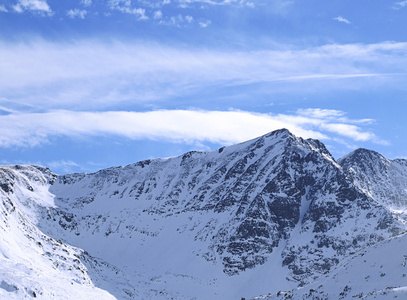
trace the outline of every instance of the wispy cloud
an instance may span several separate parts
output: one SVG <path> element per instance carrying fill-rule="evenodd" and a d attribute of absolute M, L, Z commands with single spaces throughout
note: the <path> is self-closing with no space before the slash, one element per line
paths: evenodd
<path fill-rule="evenodd" d="M 147 20 L 148 18 L 146 15 L 146 10 L 143 8 L 138 7 L 138 8 L 132 6 L 131 0 L 109 0 L 108 2 L 110 9 L 119 11 L 123 13 L 135 15 L 139 17 L 139 20 Z"/>
<path fill-rule="evenodd" d="M 256 3 L 262 3 L 268 5 L 270 4 L 263 0 L 257 0 L 253 1 L 245 0 L 171 0 L 160 0 L 156 1 L 140 0 L 135 1 L 127 0 L 108 0 L 106 2 L 108 7 L 112 9 L 127 13 L 132 10 L 133 4 L 136 1 L 138 6 L 147 10 L 150 12 L 150 9 L 158 10 L 171 5 L 172 9 L 181 8 L 195 8 L 199 9 L 212 7 L 215 6 L 231 6 L 243 8 L 248 7 L 254 8 Z M 273 6 L 277 5 L 286 5 L 287 3 L 293 1 L 285 0 L 274 0 Z M 90 6 L 92 4 L 92 0 L 81 0 L 81 3 L 86 6 Z"/>
<path fill-rule="evenodd" d="M 69 160 L 60 160 L 56 161 L 52 161 L 44 164 L 46 165 L 53 170 L 58 170 L 62 172 L 63 173 L 68 173 L 78 169 L 79 167 L 80 169 L 80 165 L 73 161 Z"/>
<path fill-rule="evenodd" d="M 360 128 L 358 126 L 347 124 L 333 123 L 330 123 L 326 124 L 322 124 L 320 129 L 324 129 L 330 132 L 339 134 L 340 135 L 350 138 L 356 141 L 372 141 L 376 142 L 380 140 L 376 139 L 374 134 L 370 132 L 362 132 Z"/>
<path fill-rule="evenodd" d="M 298 109 L 297 112 L 298 115 L 306 116 L 306 117 L 318 119 L 323 120 L 330 122 L 332 121 L 345 123 L 356 124 L 370 124 L 374 122 L 374 120 L 372 119 L 350 119 L 345 116 L 347 114 L 344 112 L 339 110 L 325 109 L 313 108 L 309 108 L 307 109 Z"/>
<path fill-rule="evenodd" d="M 332 45 L 303 49 L 286 48 L 258 51 L 241 51 L 175 48 L 156 44 L 82 42 L 62 44 L 38 41 L 23 43 L 0 42 L 0 84 L 0 92 L 2 97 L 12 102 L 24 103 L 37 106 L 41 109 L 91 109 L 96 105 L 101 109 L 120 103 L 137 103 L 190 95 L 204 91 L 211 87 L 226 87 L 257 84 L 275 84 L 284 82 L 290 85 L 290 90 L 298 84 L 306 82 L 323 82 L 323 85 L 307 85 L 319 92 L 324 89 L 347 89 L 356 85 L 372 82 L 375 86 L 381 84 L 393 84 L 398 88 L 402 87 L 398 78 L 405 79 L 407 66 L 407 43 L 396 43 Z"/>
<path fill-rule="evenodd" d="M 67 12 L 67 16 L 68 16 L 73 19 L 76 18 L 84 19 L 87 14 L 87 12 L 86 10 L 72 9 L 68 11 Z"/>
<path fill-rule="evenodd" d="M 92 5 L 92 0 L 81 0 L 81 2 L 84 6 L 88 7 Z"/>
<path fill-rule="evenodd" d="M 238 0 L 178 0 L 179 3 L 184 4 L 191 4 L 196 3 L 200 4 L 219 5 L 228 5 L 237 3 L 241 2 Z"/>
<path fill-rule="evenodd" d="M 352 24 L 351 23 L 350 21 L 346 19 L 341 16 L 339 16 L 333 19 L 336 20 L 336 21 L 348 24 Z"/>
<path fill-rule="evenodd" d="M 243 7 L 247 6 L 252 7 L 254 7 L 254 2 L 261 2 L 257 0 L 256 1 L 242 0 L 178 0 L 177 2 L 183 7 L 187 7 L 194 4 L 202 6 L 203 5 L 207 5 L 224 6 L 231 5 Z M 279 0 L 275 2 L 289 2 L 287 1 L 283 1 Z"/>
<path fill-rule="evenodd" d="M 315 126 L 320 130 L 326 131 L 332 134 L 338 134 L 341 138 L 346 137 L 356 141 L 370 141 L 377 144 L 386 145 L 390 144 L 386 141 L 377 137 L 374 133 L 362 129 L 361 126 L 374 123 L 374 119 L 350 119 L 346 117 L 346 113 L 340 110 L 322 109 L 313 109 L 301 109 L 297 110 L 297 114 L 306 118 L 303 124 L 306 126 Z M 314 123 L 310 120 L 315 120 L 318 122 Z"/>
<path fill-rule="evenodd" d="M 179 14 L 176 16 L 167 17 L 163 17 L 162 11 L 158 11 L 154 13 L 154 19 L 160 21 L 157 23 L 164 25 L 175 26 L 180 28 L 190 24 L 194 22 L 194 18 L 192 16 L 186 15 L 186 16 Z"/>
<path fill-rule="evenodd" d="M 404 8 L 406 5 L 407 7 L 407 1 L 400 1 L 402 2 L 398 2 L 394 3 L 393 8 L 394 9 L 396 10 Z"/>
<path fill-rule="evenodd" d="M 46 0 L 18 0 L 17 4 L 13 6 L 14 11 L 21 13 L 25 11 L 31 11 L 43 13 L 47 13 L 49 15 L 53 14 L 52 10 L 51 9 Z"/>
<path fill-rule="evenodd" d="M 0 5 L 0 12 L 8 12 L 7 8 L 3 5 Z"/>
<path fill-rule="evenodd" d="M 107 112 L 87 112 L 57 111 L 44 113 L 22 114 L 13 114 L 0 116 L 0 125 L 3 130 L 0 140 L 0 147 L 18 146 L 23 147 L 32 147 L 49 142 L 50 137 L 57 136 L 72 137 L 95 136 L 119 136 L 134 140 L 145 139 L 190 143 L 203 142 L 210 142 L 224 144 L 231 144 L 244 141 L 264 134 L 270 131 L 282 128 L 287 128 L 295 134 L 307 138 L 329 139 L 333 136 L 350 139 L 354 141 L 368 141 L 376 143 L 384 143 L 373 133 L 365 130 L 357 125 L 341 122 L 343 113 L 339 111 L 328 116 L 318 113 L 307 116 L 302 112 L 291 114 L 264 114 L 242 111 L 213 111 L 191 110 L 157 110 L 159 111 L 139 112 L 111 111 Z M 356 124 L 359 120 L 354 120 Z"/>
<path fill-rule="evenodd" d="M 298 109 L 297 112 L 300 115 L 306 116 L 311 118 L 324 119 L 333 119 L 342 118 L 345 114 L 345 112 L 337 110 L 327 109 L 318 109 L 320 108 L 313 109 L 310 108 L 306 109 Z"/>
<path fill-rule="evenodd" d="M 199 22 L 199 26 L 202 28 L 205 28 L 211 25 L 211 20 L 203 20 Z"/>
<path fill-rule="evenodd" d="M 163 15 L 163 13 L 159 10 L 158 10 L 154 12 L 154 19 L 162 19 Z"/>

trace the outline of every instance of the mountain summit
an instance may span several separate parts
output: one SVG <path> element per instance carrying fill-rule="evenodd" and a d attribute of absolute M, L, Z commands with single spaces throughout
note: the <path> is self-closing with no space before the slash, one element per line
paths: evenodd
<path fill-rule="evenodd" d="M 39 166 L 5 166 L 1 168 L 0 186 L 2 199 L 3 241 L 13 240 L 13 235 L 6 235 L 11 218 L 17 225 L 15 230 L 26 236 L 26 232 L 38 232 L 26 241 L 42 257 L 49 255 L 62 262 L 54 269 L 71 278 L 74 263 L 85 275 L 80 279 L 69 279 L 79 286 L 87 285 L 89 292 L 103 294 L 104 290 L 119 299 L 238 299 L 312 284 L 338 267 L 343 260 L 380 243 L 398 236 L 405 230 L 404 220 L 394 209 L 405 207 L 403 181 L 407 172 L 407 164 L 401 160 L 390 161 L 370 150 L 357 150 L 336 162 L 324 145 L 317 140 L 299 138 L 282 129 L 240 144 L 204 152 L 190 152 L 175 158 L 147 160 L 123 167 L 116 167 L 89 174 L 72 174 L 57 176 L 47 169 Z M 37 286 L 25 284 L 24 275 L 14 277 L 4 274 L 5 294 L 27 291 L 53 290 L 41 282 Z M 66 255 L 55 255 L 69 248 L 68 253 L 75 253 L 76 260 L 70 261 Z M 60 243 L 59 249 L 52 243 Z M 48 264 L 56 266 L 51 259 Z M 384 169 L 389 176 L 384 178 Z M 56 296 L 61 290 L 54 290 Z"/>

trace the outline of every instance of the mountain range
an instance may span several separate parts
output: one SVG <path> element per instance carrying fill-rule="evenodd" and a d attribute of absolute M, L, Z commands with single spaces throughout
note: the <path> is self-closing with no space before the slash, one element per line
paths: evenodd
<path fill-rule="evenodd" d="M 243 143 L 211 151 L 189 152 L 178 157 L 146 160 L 123 167 L 114 167 L 89 174 L 81 173 L 57 175 L 47 168 L 37 165 L 0 167 L 0 298 L 9 299 L 230 299 L 383 299 L 407 296 L 407 211 L 407 160 L 399 159 L 390 160 L 371 150 L 357 149 L 336 161 L 319 140 L 298 138 L 287 130 L 282 129 Z"/>

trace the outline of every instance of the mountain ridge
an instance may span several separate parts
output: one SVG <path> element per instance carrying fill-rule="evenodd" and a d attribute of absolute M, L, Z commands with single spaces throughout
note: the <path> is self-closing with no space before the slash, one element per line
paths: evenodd
<path fill-rule="evenodd" d="M 377 174 L 355 177 L 350 169 L 357 167 L 354 153 L 336 161 L 320 141 L 295 137 L 285 128 L 243 143 L 210 151 L 199 152 L 193 151 L 174 158 L 147 160 L 121 167 L 115 167 L 88 174 L 78 173 L 57 176 L 48 169 L 41 167 L 3 167 L 0 185 L 2 198 L 7 197 L 21 206 L 27 215 L 44 234 L 85 250 L 82 260 L 97 283 L 119 299 L 147 298 L 204 299 L 234 299 L 244 295 L 253 296 L 282 287 L 289 289 L 310 284 L 337 266 L 345 258 L 382 241 L 398 235 L 406 229 L 404 218 L 369 191 L 365 178 Z M 119 275 L 116 279 L 117 285 L 108 284 L 115 269 Z M 19 194 L 12 191 L 17 185 L 24 191 Z M 268 270 L 266 266 L 272 266 L 281 277 Z M 393 171 L 393 177 L 406 174 Z M 135 286 L 126 286 L 126 282 L 136 282 Z M 234 286 L 240 286 L 238 291 L 229 290 Z"/>

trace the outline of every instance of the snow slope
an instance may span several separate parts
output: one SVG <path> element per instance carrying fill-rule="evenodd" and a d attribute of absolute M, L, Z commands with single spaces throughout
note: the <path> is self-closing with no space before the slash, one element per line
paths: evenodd
<path fill-rule="evenodd" d="M 334 270 L 328 273 L 317 281 L 313 283 L 300 288 L 289 291 L 284 290 L 253 298 L 257 300 L 294 299 L 396 299 L 407 299 L 407 236 L 404 234 L 359 251 L 354 255 L 340 263 Z"/>
<path fill-rule="evenodd" d="M 54 177 L 44 169 L 33 167 L 0 167 L 0 192 L 1 198 L 0 213 L 0 299 L 28 299 L 35 298 L 58 299 L 115 299 L 107 292 L 95 287 L 90 278 L 87 269 L 80 260 L 83 255 L 83 250 L 71 246 L 45 235 L 38 229 L 33 221 L 38 221 L 32 207 L 38 205 L 45 207 L 53 206 L 53 197 L 47 190 Z"/>
<path fill-rule="evenodd" d="M 325 279 L 326 275 L 345 269 L 343 262 L 367 249 L 382 249 L 380 245 L 397 239 L 406 229 L 405 220 L 395 211 L 404 209 L 403 194 L 398 189 L 403 188 L 403 174 L 407 174 L 406 164 L 398 163 L 399 184 L 394 184 L 392 177 L 383 185 L 402 200 L 389 202 L 385 196 L 379 199 L 382 177 L 370 174 L 381 174 L 380 162 L 368 157 L 363 163 L 378 171 L 367 175 L 366 167 L 353 167 L 360 160 L 351 155 L 336 162 L 322 143 L 316 140 L 297 138 L 286 130 L 279 130 L 244 143 L 212 151 L 187 153 L 179 157 L 144 161 L 124 167 L 116 167 L 89 174 L 72 174 L 56 176 L 47 169 L 36 166 L 3 167 L 0 185 L 3 203 L 10 198 L 19 211 L 13 215 L 25 218 L 24 227 L 21 222 L 3 239 L 31 257 L 40 267 L 31 267 L 36 272 L 47 267 L 53 268 L 52 278 L 57 281 L 61 278 L 60 288 L 42 284 L 44 292 L 62 293 L 65 288 L 84 289 L 90 293 L 100 293 L 100 297 L 115 297 L 119 299 L 237 299 L 305 287 Z M 70 253 L 63 258 L 66 267 L 54 268 L 43 253 L 50 252 L 54 260 L 64 253 L 55 243 Z M 11 275 L 4 275 L 4 293 L 13 293 Z M 20 293 L 24 289 L 22 281 L 34 276 L 20 274 L 17 281 Z M 23 240 L 28 229 L 39 233 L 33 239 Z M 26 252 L 26 247 L 35 248 L 41 236 L 42 250 Z M 16 262 L 21 255 L 9 261 Z M 14 240 L 20 233 L 21 239 Z"/>

